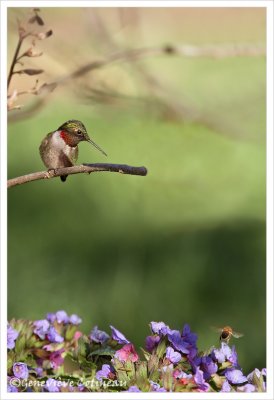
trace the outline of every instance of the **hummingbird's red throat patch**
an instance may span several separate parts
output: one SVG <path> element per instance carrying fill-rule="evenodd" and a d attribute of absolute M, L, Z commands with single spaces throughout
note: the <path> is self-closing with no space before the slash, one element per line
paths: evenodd
<path fill-rule="evenodd" d="M 72 147 L 76 146 L 75 145 L 75 144 L 72 137 L 64 130 L 62 131 L 60 131 L 60 136 L 64 141 L 66 144 Z"/>

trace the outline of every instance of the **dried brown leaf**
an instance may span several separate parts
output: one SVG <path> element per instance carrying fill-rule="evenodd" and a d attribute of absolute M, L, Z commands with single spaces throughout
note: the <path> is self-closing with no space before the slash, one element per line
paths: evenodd
<path fill-rule="evenodd" d="M 13 73 L 21 74 L 34 75 L 40 74 L 44 72 L 44 70 L 42 69 L 24 69 L 22 70 L 16 71 Z"/>
<path fill-rule="evenodd" d="M 39 52 L 35 51 L 33 47 L 29 48 L 23 55 L 23 56 L 32 57 L 38 57 L 42 55 L 43 53 L 44 52 Z"/>
<path fill-rule="evenodd" d="M 44 25 L 44 22 L 41 17 L 37 14 L 36 16 L 36 20 L 37 22 L 40 26 Z"/>
<path fill-rule="evenodd" d="M 37 89 L 36 94 L 38 95 L 43 94 L 47 92 L 51 92 L 57 87 L 57 83 L 51 83 L 49 84 L 45 83 Z"/>
<path fill-rule="evenodd" d="M 36 23 L 41 26 L 44 25 L 44 22 L 41 17 L 37 14 L 35 14 L 35 15 L 31 17 L 28 21 L 30 24 Z"/>
<path fill-rule="evenodd" d="M 32 16 L 28 21 L 28 23 L 33 24 L 35 21 L 36 23 L 36 15 Z"/>
<path fill-rule="evenodd" d="M 44 33 L 42 32 L 37 34 L 36 36 L 39 40 L 43 40 L 49 37 L 54 33 L 52 32 L 54 31 L 50 30 Z"/>

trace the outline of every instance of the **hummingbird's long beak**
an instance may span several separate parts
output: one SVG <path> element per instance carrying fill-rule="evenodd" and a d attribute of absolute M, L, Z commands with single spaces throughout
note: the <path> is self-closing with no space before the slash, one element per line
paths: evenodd
<path fill-rule="evenodd" d="M 94 142 L 89 138 L 87 141 L 91 144 L 106 156 L 108 155 Z"/>

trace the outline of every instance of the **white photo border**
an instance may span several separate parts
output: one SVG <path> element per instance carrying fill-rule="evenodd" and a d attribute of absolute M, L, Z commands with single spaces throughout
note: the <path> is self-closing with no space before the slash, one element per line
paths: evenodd
<path fill-rule="evenodd" d="M 4 400 L 15 399 L 25 400 L 38 399 L 94 399 L 98 400 L 103 399 L 161 399 L 211 399 L 251 399 L 273 400 L 274 396 L 273 391 L 273 293 L 273 248 L 274 242 L 273 229 L 273 117 L 273 0 L 240 1 L 236 0 L 230 1 L 195 1 L 169 0 L 163 1 L 137 1 L 119 0 L 107 1 L 103 0 L 91 1 L 15 1 L 1 0 L 1 145 L 0 149 L 1 161 L 1 259 L 1 366 L 1 387 L 0 398 Z M 244 7 L 248 8 L 255 7 L 266 8 L 267 18 L 267 162 L 267 274 L 267 289 L 266 293 L 267 301 L 267 393 L 156 393 L 49 393 L 8 393 L 6 368 L 7 360 L 6 338 L 7 332 L 7 210 L 7 191 L 6 187 L 7 177 L 7 118 L 6 99 L 7 91 L 6 87 L 7 67 L 7 9 L 14 7 L 51 7 L 75 7 L 79 8 L 84 7 L 113 7 L 151 7 L 155 8 L 164 7 L 170 8 L 177 7 L 204 7 L 208 8 L 215 7 Z"/>

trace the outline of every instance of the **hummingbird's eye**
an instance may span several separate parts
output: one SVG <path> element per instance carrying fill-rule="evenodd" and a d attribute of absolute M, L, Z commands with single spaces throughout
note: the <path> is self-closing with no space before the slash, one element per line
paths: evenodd
<path fill-rule="evenodd" d="M 80 135 L 82 135 L 82 131 L 81 130 L 77 130 L 77 134 Z"/>

